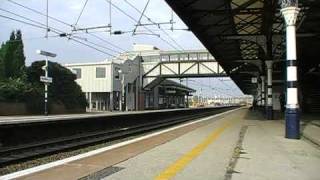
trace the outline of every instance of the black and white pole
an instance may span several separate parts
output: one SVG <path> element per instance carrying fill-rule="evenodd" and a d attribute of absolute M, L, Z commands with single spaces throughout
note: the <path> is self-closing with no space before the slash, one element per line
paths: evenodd
<path fill-rule="evenodd" d="M 49 52 L 41 50 L 37 50 L 36 52 L 37 54 L 45 56 L 45 66 L 43 66 L 43 70 L 45 71 L 45 76 L 40 76 L 40 81 L 44 83 L 45 87 L 45 91 L 44 106 L 44 114 L 47 115 L 48 115 L 48 86 L 51 82 L 52 84 L 52 78 L 48 76 L 48 57 L 56 57 L 56 54 Z"/>
<path fill-rule="evenodd" d="M 298 1 L 296 0 L 282 0 L 282 7 L 281 12 L 284 17 L 286 24 L 286 36 L 287 58 L 287 87 L 286 110 L 285 114 L 286 124 L 286 130 L 285 137 L 291 139 L 300 139 L 300 124 L 299 113 L 298 94 L 297 83 L 298 85 L 297 76 L 297 64 L 296 41 L 296 26 L 295 26 L 298 14 L 299 14 Z"/>
<path fill-rule="evenodd" d="M 119 74 L 121 77 L 121 89 L 119 103 L 119 111 L 123 111 L 125 109 L 123 108 L 125 101 L 125 90 L 126 92 L 125 87 L 125 76 L 126 72 L 125 74 L 124 71 L 120 69 L 119 71 L 118 69 Z"/>
<path fill-rule="evenodd" d="M 257 84 L 258 82 L 257 86 L 258 90 L 257 95 L 257 104 L 259 108 L 261 105 L 261 85 L 260 78 L 258 78 Z"/>
<path fill-rule="evenodd" d="M 261 106 L 264 107 L 265 107 L 265 76 L 261 76 Z"/>
<path fill-rule="evenodd" d="M 272 91 L 272 68 L 273 62 L 270 60 L 265 62 L 267 67 L 267 98 L 266 115 L 268 120 L 272 120 L 273 118 L 273 108 Z"/>
<path fill-rule="evenodd" d="M 44 107 L 45 105 L 44 109 L 44 113 L 47 117 L 48 113 L 48 83 L 45 82 L 44 84 L 45 86 L 45 97 L 44 102 L 45 104 Z M 48 78 L 48 58 L 46 55 L 45 66 L 45 77 Z"/>

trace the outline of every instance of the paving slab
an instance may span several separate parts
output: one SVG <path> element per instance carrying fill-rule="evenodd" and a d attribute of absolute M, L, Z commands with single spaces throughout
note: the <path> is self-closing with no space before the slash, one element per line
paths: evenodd
<path fill-rule="evenodd" d="M 246 180 L 250 179 L 261 180 L 281 180 L 285 179 L 296 180 L 320 180 L 319 170 L 320 172 L 320 149 L 302 139 L 300 140 L 293 140 L 284 138 L 284 123 L 281 121 L 261 121 L 258 116 L 255 121 L 254 116 L 251 116 L 250 120 L 246 120 L 246 124 L 249 126 L 242 145 L 242 153 L 234 169 L 239 173 L 232 174 L 232 179 L 237 180 Z"/>
<path fill-rule="evenodd" d="M 190 162 L 186 164 L 180 171 L 176 172 L 176 175 L 167 179 L 180 179 L 187 180 L 202 179 L 224 179 L 225 174 L 228 162 L 232 155 L 234 147 L 238 138 L 239 132 L 246 110 L 239 110 L 232 113 L 217 121 L 214 121 L 206 126 L 199 128 L 180 137 L 155 148 L 128 160 L 118 164 L 115 166 L 123 168 L 122 170 L 104 178 L 105 180 L 132 179 L 130 180 L 165 179 L 168 177 L 161 178 L 157 178 L 161 173 L 170 167 L 171 164 L 183 157 L 195 147 L 209 136 L 213 132 L 223 125 L 223 123 L 228 122 L 231 124 L 219 137 L 208 146 L 197 156 Z"/>

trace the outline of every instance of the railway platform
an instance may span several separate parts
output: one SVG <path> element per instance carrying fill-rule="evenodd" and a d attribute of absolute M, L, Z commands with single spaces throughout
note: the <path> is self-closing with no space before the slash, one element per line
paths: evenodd
<path fill-rule="evenodd" d="M 284 138 L 284 121 L 278 120 L 270 121 L 264 120 L 261 114 L 251 111 L 246 108 L 240 108 L 204 118 L 168 129 L 160 131 L 118 144 L 113 145 L 89 154 L 76 157 L 72 159 L 56 162 L 15 173 L 0 178 L 30 179 L 34 180 L 41 179 L 114 179 L 158 179 L 222 179 L 226 180 L 233 179 L 237 180 L 248 179 L 260 180 L 265 179 L 307 179 L 314 180 L 319 179 L 320 161 L 320 147 L 315 140 L 320 139 L 320 132 L 317 125 L 318 121 L 314 115 L 302 124 L 303 134 L 301 140 L 292 140 Z"/>
<path fill-rule="evenodd" d="M 48 115 L 48 116 L 43 115 L 39 115 L 11 116 L 0 116 L 0 126 L 2 125 L 21 124 L 49 122 L 60 121 L 75 120 L 92 118 L 109 117 L 117 116 L 134 115 L 150 114 L 154 113 L 173 112 L 182 111 L 186 111 L 196 109 L 206 109 L 215 108 L 213 107 L 204 107 L 200 108 L 189 108 L 169 109 L 153 110 L 131 111 L 115 111 L 95 112 L 91 112 L 79 114 Z M 217 108 L 221 107 L 225 107 L 223 106 L 220 106 Z"/>

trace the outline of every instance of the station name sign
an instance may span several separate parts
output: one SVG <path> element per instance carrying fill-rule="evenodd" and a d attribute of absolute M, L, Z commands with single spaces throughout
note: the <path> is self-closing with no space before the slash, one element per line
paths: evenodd
<path fill-rule="evenodd" d="M 46 83 L 52 83 L 52 78 L 50 77 L 40 76 L 40 81 Z"/>

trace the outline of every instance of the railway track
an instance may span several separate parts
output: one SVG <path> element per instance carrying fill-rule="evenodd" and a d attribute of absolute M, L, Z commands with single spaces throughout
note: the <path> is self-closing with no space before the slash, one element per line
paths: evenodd
<path fill-rule="evenodd" d="M 148 132 L 149 131 L 155 130 L 171 126 L 204 117 L 218 113 L 216 112 L 203 112 L 198 114 L 180 116 L 180 117 L 169 118 L 162 120 L 150 121 L 142 124 L 138 124 L 129 126 L 120 127 L 108 130 L 94 132 L 82 133 L 75 135 L 63 137 L 52 139 L 45 141 L 33 143 L 29 143 L 11 147 L 2 147 L 0 150 L 0 167 L 19 162 L 43 156 L 65 151 L 74 148 L 79 148 L 98 143 L 113 140 L 124 138 L 130 136 Z"/>

